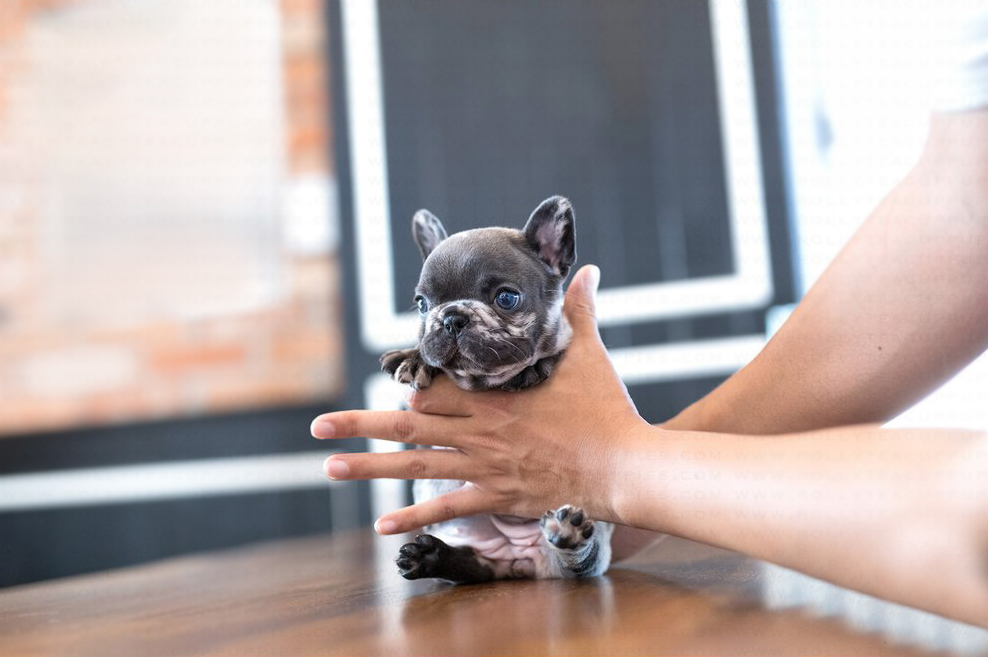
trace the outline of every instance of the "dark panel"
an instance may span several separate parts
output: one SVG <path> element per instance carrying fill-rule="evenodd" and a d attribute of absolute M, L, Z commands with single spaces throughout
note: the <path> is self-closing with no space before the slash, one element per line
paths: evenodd
<path fill-rule="evenodd" d="M 427 0 L 379 3 L 392 230 L 395 237 L 395 309 L 407 310 L 421 262 L 409 236 L 410 217 L 421 206 L 433 210 L 451 231 L 490 225 L 521 226 L 539 201 L 555 192 L 570 196 L 577 211 L 579 261 L 599 263 L 607 274 L 603 285 L 614 286 L 730 273 L 733 269 L 727 211 L 708 3 L 688 0 L 624 0 L 619 4 L 590 0 L 545 1 Z"/>
<path fill-rule="evenodd" d="M 733 272 L 707 3 L 587 0 L 526 2 L 507 0 L 499 2 L 427 0 L 413 3 L 380 3 L 396 293 L 395 308 L 405 310 L 421 264 L 407 227 L 413 210 L 425 206 L 437 213 L 452 231 L 484 225 L 521 225 L 537 201 L 551 193 L 568 193 L 576 207 L 580 261 L 603 264 L 603 287 L 724 274 Z M 751 0 L 748 5 L 764 189 L 775 293 L 769 305 L 793 302 L 795 293 L 790 218 L 781 156 L 780 127 L 770 11 L 766 0 Z M 609 349 L 763 333 L 765 307 L 750 310 L 608 328 L 602 332 Z M 652 422 L 665 420 L 717 386 L 723 376 L 634 386 L 630 389 L 642 414 Z M 344 73 L 338 64 L 334 73 L 336 146 L 345 244 L 353 245 Z M 367 354 L 356 339 L 349 343 L 351 374 L 377 370 L 377 354 Z M 330 2 L 334 62 L 341 64 L 338 2 Z M 351 336 L 359 330 L 353 278 L 346 287 Z M 344 249 L 347 276 L 354 273 L 353 248 Z"/>
<path fill-rule="evenodd" d="M 327 489 L 165 501 L 150 503 L 0 514 L 0 587 L 124 566 L 186 553 L 234 546 L 256 541 L 323 532 L 332 529 L 330 518 L 331 496 L 339 494 L 339 488 L 331 492 Z M 369 517 L 369 505 L 366 494 L 359 503 L 360 516 Z"/>
<path fill-rule="evenodd" d="M 704 378 L 629 386 L 629 391 L 639 412 L 646 421 L 653 424 L 662 422 L 672 417 L 685 408 L 711 391 L 727 377 L 708 377 Z"/>

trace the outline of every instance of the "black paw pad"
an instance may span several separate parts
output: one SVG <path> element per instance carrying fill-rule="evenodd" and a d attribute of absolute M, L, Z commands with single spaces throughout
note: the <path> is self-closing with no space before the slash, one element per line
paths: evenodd
<path fill-rule="evenodd" d="M 399 557 L 395 560 L 400 574 L 407 579 L 415 579 L 433 577 L 438 565 L 442 559 L 447 546 L 442 542 L 430 535 L 418 535 L 414 542 L 405 544 L 399 549 Z"/>
<path fill-rule="evenodd" d="M 565 505 L 556 511 L 549 510 L 545 512 L 540 522 L 544 538 L 556 548 L 568 550 L 577 550 L 584 546 L 593 534 L 594 530 L 593 521 L 587 518 L 583 510 L 569 505 Z"/>

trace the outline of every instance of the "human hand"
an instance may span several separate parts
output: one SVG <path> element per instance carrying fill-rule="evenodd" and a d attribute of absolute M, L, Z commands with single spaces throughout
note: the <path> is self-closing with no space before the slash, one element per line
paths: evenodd
<path fill-rule="evenodd" d="M 568 503 L 580 506 L 594 519 L 620 521 L 615 511 L 618 462 L 628 451 L 621 448 L 645 425 L 612 365 L 597 330 L 594 305 L 600 270 L 588 265 L 575 274 L 566 294 L 564 311 L 573 328 L 573 340 L 553 375 L 542 385 L 520 392 L 489 391 L 472 393 L 458 389 L 447 377 L 438 377 L 428 389 L 409 392 L 410 411 L 345 411 L 320 415 L 312 424 L 312 436 L 325 439 L 362 436 L 420 445 L 433 445 L 454 448 L 443 450 L 408 450 L 388 453 L 335 455 L 326 460 L 326 474 L 334 479 L 367 479 L 378 478 L 463 480 L 467 483 L 455 491 L 383 516 L 375 525 L 380 534 L 399 533 L 456 517 L 482 513 L 501 513 L 538 518 L 544 510 Z"/>

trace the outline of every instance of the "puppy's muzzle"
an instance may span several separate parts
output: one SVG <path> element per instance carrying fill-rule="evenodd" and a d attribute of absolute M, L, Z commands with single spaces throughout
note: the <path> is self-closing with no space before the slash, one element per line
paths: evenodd
<path fill-rule="evenodd" d="M 469 318 L 465 315 L 459 312 L 451 311 L 444 316 L 443 321 L 443 328 L 446 334 L 451 337 L 458 338 L 459 336 L 469 323 Z"/>

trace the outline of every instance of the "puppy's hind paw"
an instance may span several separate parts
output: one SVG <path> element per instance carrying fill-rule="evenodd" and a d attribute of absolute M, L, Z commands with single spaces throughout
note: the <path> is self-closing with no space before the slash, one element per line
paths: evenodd
<path fill-rule="evenodd" d="M 382 370 L 392 376 L 393 379 L 401 383 L 410 384 L 415 389 L 424 389 L 430 385 L 435 372 L 434 368 L 425 363 L 417 349 L 406 349 L 402 350 L 392 350 L 383 354 L 380 359 Z"/>
<path fill-rule="evenodd" d="M 417 536 L 414 542 L 403 545 L 399 551 L 399 556 L 396 561 L 400 574 L 407 579 L 415 579 L 433 577 L 437 576 L 441 564 L 449 548 L 440 540 L 428 534 Z"/>
<path fill-rule="evenodd" d="M 594 521 L 588 518 L 582 509 L 569 505 L 565 505 L 556 510 L 549 510 L 544 513 L 541 520 L 542 530 L 544 536 L 548 542 L 557 548 L 565 550 L 579 550 L 590 540 L 594 532 Z"/>

